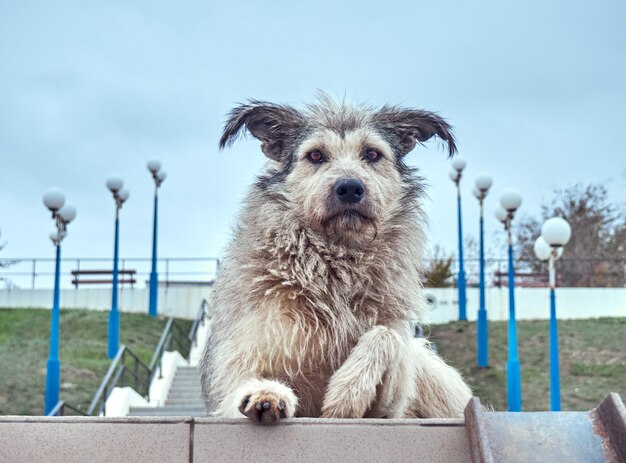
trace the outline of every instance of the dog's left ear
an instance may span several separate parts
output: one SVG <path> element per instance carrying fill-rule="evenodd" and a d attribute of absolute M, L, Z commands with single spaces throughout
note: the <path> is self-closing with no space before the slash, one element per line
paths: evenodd
<path fill-rule="evenodd" d="M 373 116 L 373 123 L 381 130 L 392 137 L 399 155 L 403 156 L 409 152 L 415 147 L 417 143 L 423 143 L 436 135 L 447 144 L 450 157 L 457 151 L 451 126 L 442 118 L 434 113 L 426 111 L 385 106 Z"/>
<path fill-rule="evenodd" d="M 293 134 L 298 132 L 304 124 L 304 119 L 301 113 L 289 106 L 257 101 L 252 101 L 248 104 L 243 104 L 233 109 L 230 113 L 220 140 L 220 148 L 232 144 L 244 126 L 255 138 L 262 142 L 261 148 L 266 156 L 276 161 L 281 161 L 288 141 Z"/>

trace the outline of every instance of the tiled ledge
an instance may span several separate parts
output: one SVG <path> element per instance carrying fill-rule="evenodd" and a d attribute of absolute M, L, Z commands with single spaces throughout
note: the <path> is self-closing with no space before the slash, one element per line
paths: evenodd
<path fill-rule="evenodd" d="M 424 461 L 471 462 L 469 443 L 463 420 L 365 420 L 292 419 L 273 426 L 262 426 L 240 419 L 142 418 L 46 417 L 0 416 L 0 462 L 150 462 L 190 462 L 287 461 L 308 462 Z"/>
<path fill-rule="evenodd" d="M 355 420 L 291 419 L 272 426 L 259 425 L 244 419 L 230 419 L 170 417 L 129 417 L 125 418 L 0 416 L 0 463 L 9 462 L 130 462 L 135 463 L 192 462 L 324 462 L 424 461 L 447 462 L 469 462 L 473 460 L 482 463 L 527 463 L 531 461 L 607 461 L 626 461 L 626 408 L 618 394 L 610 393 L 598 407 L 588 412 L 485 412 L 477 397 L 471 400 L 465 410 L 465 420 L 450 419 L 408 420 Z"/>

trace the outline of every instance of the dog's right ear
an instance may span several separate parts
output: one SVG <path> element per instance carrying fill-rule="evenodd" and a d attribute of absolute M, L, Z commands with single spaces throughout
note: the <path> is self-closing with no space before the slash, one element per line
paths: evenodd
<path fill-rule="evenodd" d="M 241 130 L 244 126 L 253 136 L 262 142 L 261 148 L 265 155 L 273 160 L 280 161 L 284 153 L 287 140 L 304 125 L 304 119 L 301 113 L 291 107 L 258 101 L 252 101 L 248 104 L 243 104 L 233 109 L 229 114 L 220 142 L 220 148 L 230 145 L 236 140 Z"/>
<path fill-rule="evenodd" d="M 420 110 L 409 109 L 393 106 L 385 106 L 375 114 L 373 120 L 380 129 L 394 137 L 399 155 L 404 156 L 414 148 L 418 142 L 422 144 L 435 136 L 447 143 L 450 158 L 457 150 L 455 140 L 452 132 L 452 128 L 443 118 L 432 112 Z"/>

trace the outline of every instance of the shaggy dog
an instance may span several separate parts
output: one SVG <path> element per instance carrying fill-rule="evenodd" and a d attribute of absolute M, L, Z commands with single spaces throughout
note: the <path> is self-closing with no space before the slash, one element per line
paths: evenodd
<path fill-rule="evenodd" d="M 219 146 L 230 145 L 244 129 L 261 141 L 261 149 L 270 161 L 248 194 L 236 230 L 214 288 L 212 329 L 201 363 L 202 390 L 207 409 L 213 416 L 242 417 L 267 424 L 291 417 L 459 417 L 472 394 L 458 372 L 433 353 L 426 340 L 413 338 L 413 325 L 424 315 L 420 281 L 424 220 L 421 204 L 423 182 L 415 169 L 405 165 L 404 158 L 416 145 L 436 136 L 447 143 L 450 155 L 457 151 L 449 124 L 432 112 L 385 106 L 380 109 L 336 103 L 325 95 L 302 111 L 287 106 L 255 101 L 236 107 L 230 114 Z"/>

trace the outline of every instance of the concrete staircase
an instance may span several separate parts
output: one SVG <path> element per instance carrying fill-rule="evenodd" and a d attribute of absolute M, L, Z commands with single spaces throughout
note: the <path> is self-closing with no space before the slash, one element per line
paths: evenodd
<path fill-rule="evenodd" d="M 202 417 L 206 415 L 201 393 L 200 377 L 198 368 L 194 366 L 177 367 L 173 381 L 166 400 L 164 406 L 158 407 L 131 407 L 129 416 L 173 416 L 196 417 Z"/>

